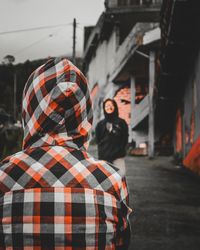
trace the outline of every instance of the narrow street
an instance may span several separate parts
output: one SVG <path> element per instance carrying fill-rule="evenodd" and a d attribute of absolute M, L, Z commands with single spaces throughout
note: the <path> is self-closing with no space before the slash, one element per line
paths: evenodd
<path fill-rule="evenodd" d="M 135 209 L 135 213 L 131 216 L 132 231 L 132 243 L 130 249 L 139 250 L 200 250 L 200 179 L 188 174 L 185 170 L 178 168 L 172 164 L 172 158 L 160 157 L 151 161 L 146 158 L 141 158 L 127 157 L 127 178 L 129 186 L 130 196 L 130 204 Z"/>
<path fill-rule="evenodd" d="M 128 157 L 126 158 L 127 168 L 127 178 L 130 194 L 130 205 L 135 210 L 131 217 L 132 231 L 132 241 L 130 250 L 200 250 L 200 179 L 190 174 L 183 169 L 173 165 L 172 158 L 166 157 L 157 157 L 154 161 L 144 157 Z M 92 146 L 91 151 L 92 154 L 96 154 L 96 150 Z"/>

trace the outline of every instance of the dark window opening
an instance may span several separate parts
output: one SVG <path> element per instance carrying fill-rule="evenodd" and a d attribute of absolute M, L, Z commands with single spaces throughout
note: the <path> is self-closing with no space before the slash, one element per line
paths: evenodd
<path fill-rule="evenodd" d="M 124 6 L 128 5 L 128 0 L 118 0 L 118 6 Z"/>
<path fill-rule="evenodd" d="M 139 5 L 140 4 L 140 0 L 130 0 L 130 5 Z"/>

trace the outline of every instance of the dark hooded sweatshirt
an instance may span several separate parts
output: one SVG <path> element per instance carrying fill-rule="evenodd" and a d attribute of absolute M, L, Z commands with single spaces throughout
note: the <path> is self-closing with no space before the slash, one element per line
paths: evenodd
<path fill-rule="evenodd" d="M 23 150 L 5 159 L 0 166 L 0 249 L 26 249 L 39 250 L 68 249 L 75 250 L 98 249 L 127 249 L 129 237 L 129 226 L 128 215 L 131 211 L 128 205 L 128 194 L 125 180 L 114 166 L 110 165 L 103 161 L 96 160 L 86 152 L 89 132 L 92 125 L 92 107 L 87 82 L 83 74 L 68 60 L 59 58 L 50 60 L 33 72 L 25 86 L 23 96 L 23 105 L 22 116 L 24 132 Z"/>
<path fill-rule="evenodd" d="M 96 129 L 96 138 L 98 146 L 98 155 L 99 159 L 105 160 L 109 162 L 112 162 L 117 159 L 120 158 L 124 157 L 126 154 L 126 146 L 128 142 L 128 128 L 127 124 L 124 119 L 119 118 L 117 105 L 115 101 L 110 99 L 107 99 L 103 104 L 104 116 L 106 117 L 98 123 Z M 112 101 L 114 105 L 115 109 L 113 113 L 111 114 L 107 114 L 105 110 L 105 104 L 108 100 Z"/>

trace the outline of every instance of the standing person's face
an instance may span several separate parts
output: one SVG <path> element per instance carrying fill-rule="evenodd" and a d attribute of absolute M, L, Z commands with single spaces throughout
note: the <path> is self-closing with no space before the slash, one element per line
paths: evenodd
<path fill-rule="evenodd" d="M 107 101 L 105 104 L 105 110 L 107 114 L 109 114 L 113 113 L 115 109 L 114 105 L 112 101 Z"/>

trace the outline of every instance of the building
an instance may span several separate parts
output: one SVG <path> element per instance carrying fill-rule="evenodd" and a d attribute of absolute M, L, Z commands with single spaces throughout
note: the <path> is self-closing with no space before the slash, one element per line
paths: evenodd
<path fill-rule="evenodd" d="M 200 33 L 198 25 L 200 20 L 200 12 L 198 4 L 198 1 L 191 1 L 187 0 L 183 1 L 173 0 L 165 0 L 162 5 L 161 20 L 162 40 L 161 73 L 158 91 L 159 101 L 159 105 L 162 115 L 159 120 L 160 120 L 159 125 L 163 130 L 170 129 L 173 136 L 174 150 L 174 155 L 188 168 L 196 173 L 200 174 L 200 158 L 199 154 L 200 144 Z"/>
<path fill-rule="evenodd" d="M 156 71 L 158 67 L 157 62 L 159 48 L 160 34 L 159 22 L 160 18 L 160 9 L 161 1 L 155 0 L 105 0 L 105 11 L 100 17 L 95 27 L 85 27 L 84 58 L 84 69 L 89 81 L 94 107 L 94 125 L 102 118 L 102 104 L 103 100 L 109 97 L 115 98 L 118 104 L 120 116 L 126 120 L 130 129 L 130 141 L 134 141 L 137 148 L 146 148 L 147 144 L 149 145 L 149 155 L 153 157 L 154 151 L 154 144 L 156 136 L 154 133 L 154 97 L 156 77 Z"/>

